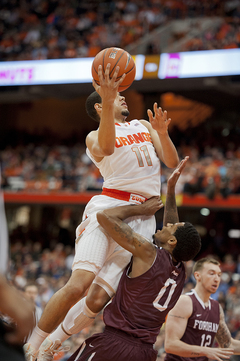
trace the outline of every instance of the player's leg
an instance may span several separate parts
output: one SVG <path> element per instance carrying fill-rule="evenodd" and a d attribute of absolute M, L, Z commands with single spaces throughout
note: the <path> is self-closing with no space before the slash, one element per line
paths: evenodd
<path fill-rule="evenodd" d="M 86 222 L 84 222 L 86 227 L 81 234 L 81 237 L 77 238 L 76 252 L 73 263 L 73 268 L 72 266 L 73 273 L 78 275 L 76 281 L 71 284 L 71 289 L 69 292 L 72 298 L 72 304 L 67 310 L 71 307 L 78 301 L 80 297 L 74 297 L 73 290 L 78 288 L 83 279 L 81 273 L 87 272 L 92 275 L 90 281 L 84 289 L 84 293 L 91 283 L 93 279 L 102 267 L 109 253 L 109 249 L 110 245 L 109 240 L 103 232 L 95 218 L 91 216 L 91 220 L 86 226 Z M 61 343 L 68 335 L 68 331 L 65 332 L 62 324 L 60 328 L 57 329 L 57 337 L 55 340 L 55 335 L 49 335 L 44 341 L 39 348 L 38 360 L 41 361 L 49 360 L 53 359 L 54 354 L 61 345 Z M 85 328 L 89 323 L 91 323 L 95 316 L 87 307 L 83 302 L 79 302 L 79 306 L 84 310 L 80 313 L 77 321 L 81 323 L 81 329 Z M 70 311 L 68 319 L 70 319 L 70 328 L 72 329 L 72 333 L 76 333 L 76 311 L 76 307 L 73 307 Z M 52 307 L 58 308 L 63 306 L 52 303 Z M 45 324 L 41 323 L 41 327 L 45 327 L 47 320 L 44 320 Z M 62 321 L 63 317 L 57 319 Z M 63 298 L 61 303 L 64 303 Z M 64 336 L 63 332 L 65 333 L 65 337 Z M 56 309 L 56 314 L 58 314 Z M 59 337 L 59 332 L 61 333 Z"/>
<path fill-rule="evenodd" d="M 70 308 L 82 298 L 92 282 L 95 277 L 94 273 L 89 271 L 77 269 L 72 274 L 67 284 L 54 294 L 47 304 L 39 321 L 38 326 L 40 329 L 50 334 L 59 324 L 63 320 Z"/>
<path fill-rule="evenodd" d="M 72 335 L 78 333 L 93 322 L 97 314 L 99 313 L 115 294 L 123 270 L 129 262 L 131 257 L 131 254 L 118 245 L 113 240 L 109 240 L 109 255 L 102 268 L 97 275 L 89 289 L 87 296 L 75 304 L 68 312 L 64 320 L 52 334 L 47 337 L 53 342 L 56 342 L 57 340 L 64 341 Z"/>
<path fill-rule="evenodd" d="M 99 313 L 110 300 L 111 298 L 107 292 L 102 287 L 97 284 L 92 284 L 88 292 L 88 295 L 75 304 L 69 311 L 63 321 L 54 332 L 47 337 L 53 342 L 59 339 L 62 343 L 67 339 L 73 334 L 78 333 L 86 327 L 89 327 L 93 322 L 98 313 Z M 115 293 L 111 293 L 112 295 Z"/>
<path fill-rule="evenodd" d="M 79 332 L 86 327 L 85 325 L 87 321 L 89 326 L 96 316 L 105 306 L 115 294 L 123 271 L 131 259 L 131 254 L 111 240 L 110 241 L 110 250 L 109 255 L 102 268 L 94 280 L 90 288 L 86 297 L 73 307 L 74 311 L 70 310 L 62 324 L 62 330 L 65 330 L 65 334 L 71 334 Z M 70 317 L 74 317 L 74 319 Z"/>
<path fill-rule="evenodd" d="M 58 325 L 64 318 L 71 307 L 83 296 L 95 277 L 95 273 L 84 270 L 75 270 L 72 274 L 69 280 L 64 287 L 55 293 L 52 297 L 47 304 L 39 321 L 26 345 L 24 345 L 24 349 L 27 361 L 35 361 L 35 357 L 40 346 L 44 340 Z"/>

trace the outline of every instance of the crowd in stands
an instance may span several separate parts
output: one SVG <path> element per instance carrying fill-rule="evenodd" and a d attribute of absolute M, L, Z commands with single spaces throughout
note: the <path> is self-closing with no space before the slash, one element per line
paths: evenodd
<path fill-rule="evenodd" d="M 47 193 L 59 191 L 69 192 L 100 191 L 102 184 L 102 177 L 98 170 L 86 155 L 84 142 L 68 146 L 62 144 L 52 145 L 30 143 L 12 146 L 8 146 L 0 151 L 0 159 L 2 171 L 2 187 L 7 191 L 43 192 Z M 177 147 L 180 158 L 188 155 L 190 158 L 185 170 L 178 184 L 177 193 L 186 193 L 193 196 L 198 193 L 203 193 L 210 199 L 214 199 L 217 194 L 226 199 L 230 194 L 240 194 L 240 149 L 238 140 L 239 134 L 234 130 L 230 131 L 221 127 L 217 129 L 206 130 L 207 122 L 197 127 L 185 130 L 183 134 L 177 129 L 170 131 L 174 143 Z M 171 171 L 162 165 L 162 193 L 166 193 L 166 183 Z"/>
<path fill-rule="evenodd" d="M 17 288 L 23 291 L 28 284 L 35 284 L 38 289 L 38 294 L 36 300 L 37 306 L 43 309 L 50 298 L 55 292 L 65 284 L 70 274 L 74 250 L 70 245 L 65 246 L 60 243 L 56 244 L 51 248 L 42 249 L 41 243 L 30 241 L 24 244 L 19 241 L 11 244 L 11 257 L 8 277 Z M 222 277 L 219 289 L 212 297 L 219 301 L 224 310 L 227 324 L 233 337 L 240 339 L 240 255 L 236 259 L 230 254 L 226 254 L 221 260 L 215 255 L 214 257 L 221 261 Z M 68 353 L 62 352 L 57 356 L 58 360 L 66 361 L 70 354 L 73 353 L 84 340 L 86 338 L 96 332 L 101 332 L 104 326 L 102 319 L 102 313 L 100 313 L 95 320 L 93 325 L 85 329 L 80 333 L 65 341 L 64 346 L 70 346 L 70 350 Z M 184 294 L 194 287 L 195 282 L 191 273 L 195 261 L 189 261 L 186 265 L 187 276 L 184 290 Z M 158 351 L 158 361 L 162 360 L 164 356 L 164 327 L 163 327 L 154 346 Z"/>
<path fill-rule="evenodd" d="M 240 5 L 237 13 L 236 11 L 236 16 L 232 17 L 226 17 L 224 22 L 220 26 L 215 29 L 208 30 L 204 32 L 199 36 L 195 36 L 184 44 L 182 51 L 189 51 L 206 50 L 229 49 L 234 49 L 240 47 Z"/>
<path fill-rule="evenodd" d="M 174 0 L 170 1 L 164 0 L 159 1 L 153 0 L 120 0 L 116 1 L 108 0 L 103 1 L 95 0 L 88 1 L 64 0 L 2 0 L 0 4 L 0 61 L 52 59 L 87 57 L 93 57 L 101 50 L 107 47 L 115 46 L 125 48 L 156 28 L 174 19 L 180 19 L 210 16 L 231 16 L 239 20 L 240 12 L 235 3 L 224 0 L 205 1 L 191 0 Z M 207 49 L 210 43 L 217 48 L 225 46 L 223 36 L 227 31 L 228 37 L 234 37 L 237 45 L 239 45 L 239 22 L 233 30 L 233 25 L 229 28 L 223 27 L 218 34 L 204 34 Z M 202 45 L 189 44 L 189 50 L 197 50 L 197 46 L 202 49 L 205 45 L 202 38 Z M 233 9 L 229 8 L 228 4 L 234 5 Z M 217 41 L 212 41 L 211 37 L 215 37 Z M 200 43 L 200 38 L 195 41 Z"/>

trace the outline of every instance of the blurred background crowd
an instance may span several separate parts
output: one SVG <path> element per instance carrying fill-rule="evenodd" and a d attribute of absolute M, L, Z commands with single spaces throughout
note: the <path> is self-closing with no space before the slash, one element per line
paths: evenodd
<path fill-rule="evenodd" d="M 97 169 L 86 155 L 84 141 L 71 145 L 71 139 L 68 140 L 68 144 L 53 144 L 43 143 L 43 139 L 37 139 L 33 142 L 28 143 L 29 137 L 19 134 L 16 135 L 17 143 L 0 150 L 0 159 L 2 166 L 3 187 L 6 191 L 51 192 L 57 191 L 70 192 L 100 191 L 102 186 L 102 177 Z M 178 150 L 180 159 L 187 155 L 191 158 L 179 182 L 177 193 L 186 193 L 192 195 L 199 193 L 205 194 L 209 199 L 213 199 L 217 194 L 226 199 L 230 194 L 240 194 L 240 157 L 239 134 L 220 127 L 206 130 L 209 122 L 187 130 L 181 131 L 177 128 L 171 130 L 171 137 Z M 162 193 L 166 192 L 166 183 L 171 170 L 163 166 L 162 171 Z"/>
<path fill-rule="evenodd" d="M 240 6 L 238 1 L 220 0 L 209 1 L 205 0 L 200 1 L 196 0 L 134 0 L 128 1 L 124 0 L 114 1 L 109 0 L 103 1 L 49 0 L 2 0 L 0 6 L 0 59 L 5 60 L 32 60 L 89 57 L 93 57 L 101 50 L 107 47 L 116 46 L 126 49 L 130 45 L 160 26 L 164 26 L 173 20 L 198 19 L 198 26 L 201 27 L 201 19 L 217 17 L 221 18 L 221 22 L 215 27 L 206 30 L 201 35 L 197 35 L 183 45 L 179 51 L 206 50 L 215 49 L 238 48 L 240 43 Z M 160 44 L 149 42 L 146 52 L 150 54 L 160 53 L 165 51 Z M 176 31 L 178 40 L 185 35 L 183 31 Z"/>

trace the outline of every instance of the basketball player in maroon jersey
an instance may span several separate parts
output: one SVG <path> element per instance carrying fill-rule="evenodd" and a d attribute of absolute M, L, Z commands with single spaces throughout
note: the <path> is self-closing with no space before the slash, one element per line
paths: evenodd
<path fill-rule="evenodd" d="M 141 209 L 143 214 L 147 214 L 147 204 L 154 201 L 159 202 L 158 197 L 153 198 L 140 205 L 117 207 L 98 212 L 97 217 L 99 223 L 117 243 L 132 253 L 132 259 L 122 275 L 116 294 L 111 303 L 106 306 L 104 313 L 104 321 L 106 326 L 104 332 L 90 337 L 71 357 L 68 361 L 124 361 L 128 360 L 145 361 L 156 361 L 157 353 L 153 348 L 156 338 L 168 312 L 174 306 L 181 294 L 185 279 L 185 270 L 183 262 L 194 258 L 199 251 L 201 246 L 200 236 L 191 223 L 179 223 L 175 197 L 175 185 L 180 174 L 186 163 L 188 156 L 179 165 L 168 180 L 167 196 L 163 222 L 164 226 L 162 230 L 154 234 L 153 238 L 158 247 L 142 236 L 134 232 L 123 220 L 132 215 L 134 208 Z"/>
<path fill-rule="evenodd" d="M 194 289 L 185 295 L 182 295 L 174 307 L 168 315 L 166 323 L 166 328 L 165 349 L 167 353 L 164 361 L 178 361 L 189 360 L 205 361 L 212 359 L 220 361 L 223 359 L 229 359 L 232 354 L 240 354 L 240 341 L 234 340 L 231 336 L 230 332 L 225 322 L 223 310 L 219 303 L 210 297 L 212 293 L 216 292 L 219 286 L 221 278 L 221 269 L 217 260 L 209 258 L 203 258 L 196 262 L 194 266 L 193 272 L 197 283 Z M 215 337 L 221 348 L 212 348 L 213 342 Z"/>

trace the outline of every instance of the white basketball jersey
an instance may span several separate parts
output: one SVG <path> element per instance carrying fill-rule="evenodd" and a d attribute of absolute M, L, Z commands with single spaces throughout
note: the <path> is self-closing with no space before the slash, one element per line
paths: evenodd
<path fill-rule="evenodd" d="M 93 162 L 99 169 L 104 179 L 103 187 L 111 189 L 115 189 L 132 193 L 137 193 L 147 198 L 160 195 L 160 162 L 150 137 L 150 134 L 147 128 L 137 120 L 132 120 L 131 122 L 119 123 L 115 123 L 116 133 L 116 137 L 115 150 L 113 154 L 109 156 L 105 156 L 102 161 L 96 162 L 93 158 L 88 148 L 87 150 L 87 154 Z"/>

